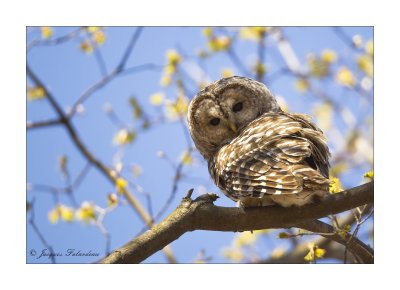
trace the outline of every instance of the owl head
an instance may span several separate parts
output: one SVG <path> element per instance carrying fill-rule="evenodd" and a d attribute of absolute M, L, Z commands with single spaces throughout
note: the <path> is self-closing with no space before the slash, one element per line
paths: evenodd
<path fill-rule="evenodd" d="M 197 148 L 205 159 L 209 160 L 218 149 L 223 145 L 228 143 L 238 135 L 241 129 L 248 125 L 249 123 L 264 113 L 269 112 L 277 112 L 281 110 L 274 97 L 265 85 L 254 80 L 245 77 L 233 76 L 234 77 L 225 78 L 218 80 L 199 92 L 192 100 L 189 106 L 188 113 L 188 121 L 190 133 Z"/>

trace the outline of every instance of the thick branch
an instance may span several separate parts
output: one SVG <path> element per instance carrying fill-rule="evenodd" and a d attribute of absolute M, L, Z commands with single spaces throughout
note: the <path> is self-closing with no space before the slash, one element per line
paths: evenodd
<path fill-rule="evenodd" d="M 189 198 L 185 198 L 175 211 L 169 215 L 166 219 L 142 235 L 116 250 L 100 262 L 105 263 L 137 263 L 142 261 L 175 240 L 188 231 L 200 230 L 223 231 L 246 231 L 273 228 L 280 228 L 299 227 L 309 222 L 332 214 L 336 214 L 366 204 L 373 203 L 373 182 L 365 184 L 333 195 L 329 195 L 320 202 L 300 207 L 283 208 L 278 206 L 272 207 L 248 208 L 249 209 L 219 207 L 212 204 L 212 200 L 213 195 L 208 195 L 202 196 L 194 201 Z"/>

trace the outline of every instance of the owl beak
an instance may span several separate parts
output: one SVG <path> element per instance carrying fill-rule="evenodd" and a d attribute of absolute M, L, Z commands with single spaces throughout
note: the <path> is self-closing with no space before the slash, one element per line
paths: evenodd
<path fill-rule="evenodd" d="M 237 129 L 236 125 L 232 122 L 228 122 L 228 125 L 231 130 L 235 133 L 237 133 L 238 130 Z"/>

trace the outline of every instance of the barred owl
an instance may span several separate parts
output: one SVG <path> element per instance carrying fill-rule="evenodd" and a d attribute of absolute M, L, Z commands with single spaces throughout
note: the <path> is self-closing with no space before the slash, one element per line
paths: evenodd
<path fill-rule="evenodd" d="M 277 204 L 284 207 L 299 206 L 312 202 L 315 196 L 322 196 L 328 192 L 329 184 L 329 151 L 326 139 L 320 129 L 312 123 L 308 115 L 293 113 L 286 113 L 281 110 L 275 98 L 265 85 L 248 78 L 235 76 L 216 81 L 198 93 L 190 103 L 188 113 L 188 121 L 190 133 L 198 150 L 207 161 L 210 174 L 215 183 L 227 197 L 238 202 L 242 207 L 263 206 Z"/>

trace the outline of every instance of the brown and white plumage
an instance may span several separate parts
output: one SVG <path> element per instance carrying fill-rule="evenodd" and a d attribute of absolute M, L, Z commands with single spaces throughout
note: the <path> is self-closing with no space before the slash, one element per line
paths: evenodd
<path fill-rule="evenodd" d="M 282 112 L 268 89 L 262 84 L 247 78 L 235 77 L 221 80 L 211 85 L 196 96 L 189 107 L 189 127 L 197 148 L 207 160 L 209 171 L 216 185 L 230 198 L 235 201 L 240 201 L 242 206 L 262 206 L 276 203 L 285 207 L 295 205 L 300 206 L 312 201 L 314 196 L 321 196 L 328 191 L 329 150 L 323 133 L 311 121 L 307 115 L 299 114 L 291 114 Z"/>

